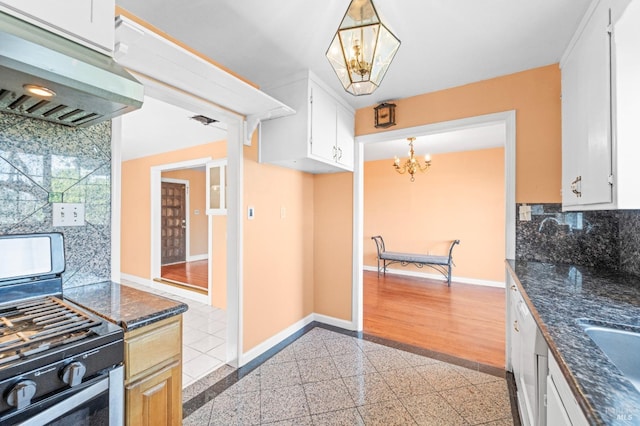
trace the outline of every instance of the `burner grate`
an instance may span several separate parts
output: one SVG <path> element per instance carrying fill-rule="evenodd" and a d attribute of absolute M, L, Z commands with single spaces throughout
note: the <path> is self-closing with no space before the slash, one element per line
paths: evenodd
<path fill-rule="evenodd" d="M 72 307 L 56 297 L 46 297 L 31 300 L 27 300 L 0 306 L 0 365 L 28 355 L 46 350 L 53 347 L 68 343 L 87 337 L 91 333 L 90 328 L 101 324 L 101 322 Z"/>

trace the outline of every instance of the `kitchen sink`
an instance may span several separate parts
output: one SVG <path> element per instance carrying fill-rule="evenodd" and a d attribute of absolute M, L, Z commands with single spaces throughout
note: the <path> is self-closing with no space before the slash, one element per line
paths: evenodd
<path fill-rule="evenodd" d="M 638 362 L 638 355 L 640 352 L 640 333 L 625 330 L 617 328 L 591 324 L 587 322 L 579 322 L 587 334 L 608 357 L 613 363 L 634 386 L 640 393 L 640 362 Z"/>

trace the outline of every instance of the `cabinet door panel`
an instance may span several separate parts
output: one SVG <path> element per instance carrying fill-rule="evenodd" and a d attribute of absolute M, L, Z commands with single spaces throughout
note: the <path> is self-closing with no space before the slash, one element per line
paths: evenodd
<path fill-rule="evenodd" d="M 147 378 L 126 387 L 127 417 L 126 421 L 127 425 L 141 425 L 145 426 L 166 425 L 178 425 L 182 424 L 181 391 L 181 362 L 179 360 L 167 368 Z"/>
<path fill-rule="evenodd" d="M 311 116 L 311 154 L 326 160 L 335 161 L 336 119 L 336 101 L 324 90 L 313 83 L 311 86 L 312 95 Z"/>
<path fill-rule="evenodd" d="M 547 384 L 547 425 L 562 426 L 571 426 L 571 422 L 565 409 L 557 389 L 554 384 L 552 379 L 548 377 Z"/>
<path fill-rule="evenodd" d="M 351 170 L 353 169 L 354 161 L 354 115 L 349 110 L 338 104 L 337 107 L 337 121 L 336 144 L 338 151 L 337 161 L 341 164 L 347 166 Z"/>
<path fill-rule="evenodd" d="M 563 130 L 562 153 L 562 194 L 564 207 L 606 204 L 612 203 L 612 188 L 609 182 L 609 177 L 612 173 L 611 102 L 611 80 L 610 76 L 611 58 L 610 37 L 608 29 L 610 20 L 610 4 L 608 0 L 604 0 L 599 2 L 586 24 L 580 36 L 562 66 L 562 126 Z M 573 189 L 580 191 L 580 195 L 574 194 Z"/>
<path fill-rule="evenodd" d="M 584 85 L 587 109 L 586 125 L 588 130 L 587 155 L 582 181 L 583 191 L 583 204 L 610 203 L 612 199 L 611 187 L 608 182 L 611 171 L 612 152 L 611 139 L 611 82 L 610 69 L 611 63 L 609 27 L 610 22 L 609 7 L 607 2 L 601 2 L 596 9 L 592 18 L 583 35 L 586 53 L 582 72 L 590 78 Z"/>
<path fill-rule="evenodd" d="M 102 53 L 111 52 L 114 46 L 114 26 L 115 0 L 110 0 L 4 0 L 0 2 L 0 6 L 6 6 L 10 9 L 17 12 L 30 22 L 62 35 L 70 36 L 90 47 L 99 49 Z"/>
<path fill-rule="evenodd" d="M 580 57 L 582 46 L 578 43 L 574 48 L 572 54 L 565 63 L 562 70 L 562 193 L 563 206 L 579 206 L 583 199 L 573 192 L 572 182 L 579 191 L 577 181 L 582 172 L 582 166 L 586 161 L 586 151 L 583 147 L 583 142 L 587 140 L 587 128 L 580 123 L 585 123 L 587 115 L 586 108 L 581 87 L 585 84 L 580 61 Z"/>

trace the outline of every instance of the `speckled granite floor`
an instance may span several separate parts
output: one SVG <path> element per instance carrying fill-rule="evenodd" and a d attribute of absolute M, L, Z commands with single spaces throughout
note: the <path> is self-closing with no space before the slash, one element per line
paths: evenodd
<path fill-rule="evenodd" d="M 184 390 L 184 400 L 193 410 L 196 398 L 208 402 L 186 415 L 183 425 L 354 425 L 513 425 L 510 397 L 505 379 L 351 336 L 317 327 L 312 329 L 227 388 L 220 380 L 234 370 L 227 366 Z"/>

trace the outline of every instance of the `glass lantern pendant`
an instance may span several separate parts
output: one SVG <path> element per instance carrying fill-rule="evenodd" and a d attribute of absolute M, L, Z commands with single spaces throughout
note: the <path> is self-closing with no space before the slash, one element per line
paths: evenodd
<path fill-rule="evenodd" d="M 380 84 L 400 45 L 400 40 L 382 24 L 371 0 L 352 0 L 333 40 L 326 54 L 329 61 L 346 91 L 354 95 L 365 95 L 373 93 Z"/>

